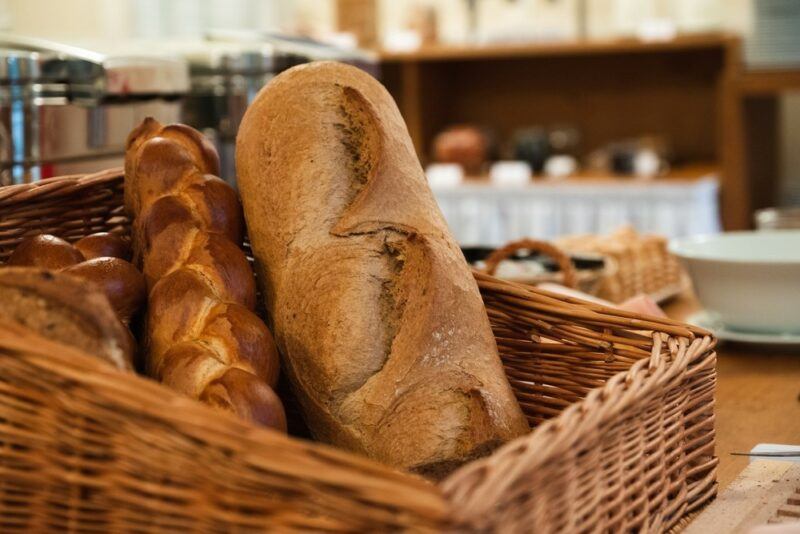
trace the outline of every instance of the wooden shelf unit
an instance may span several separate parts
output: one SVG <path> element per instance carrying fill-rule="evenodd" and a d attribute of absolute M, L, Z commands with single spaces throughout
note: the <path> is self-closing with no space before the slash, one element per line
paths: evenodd
<path fill-rule="evenodd" d="M 753 70 L 747 70 L 742 73 L 738 83 L 740 94 L 747 95 L 772 95 L 789 91 L 800 91 L 800 67 L 793 69 Z"/>
<path fill-rule="evenodd" d="M 517 45 L 497 45 L 468 47 L 434 46 L 407 53 L 380 52 L 382 79 L 398 103 L 421 159 L 427 162 L 433 137 L 447 126 L 459 123 L 473 123 L 490 127 L 503 147 L 516 129 L 532 126 L 574 125 L 582 133 L 581 150 L 583 155 L 611 141 L 645 135 L 661 136 L 670 144 L 678 165 L 712 161 L 720 168 L 722 218 L 726 229 L 748 228 L 752 223 L 752 211 L 763 204 L 772 187 L 749 183 L 750 169 L 760 167 L 745 152 L 743 133 L 747 120 L 742 102 L 742 67 L 740 39 L 725 33 L 679 37 L 665 42 L 646 42 L 635 39 L 622 39 Z M 749 83 L 755 88 L 755 77 Z"/>
<path fill-rule="evenodd" d="M 739 69 L 730 82 L 731 91 L 726 91 L 728 98 L 725 127 L 727 131 L 726 157 L 730 160 L 725 165 L 726 179 L 734 183 L 739 183 L 747 195 L 741 201 L 747 208 L 751 223 L 754 210 L 775 205 L 779 194 L 779 182 L 781 162 L 780 144 L 780 97 L 788 91 L 800 91 L 800 67 L 792 69 Z"/>
<path fill-rule="evenodd" d="M 634 38 L 623 38 L 527 43 L 491 44 L 470 46 L 460 45 L 431 45 L 409 52 L 399 52 L 383 50 L 379 51 L 379 57 L 382 62 L 459 60 L 464 59 L 471 60 L 501 59 L 519 57 L 525 58 L 540 56 L 550 57 L 555 56 L 582 56 L 595 55 L 690 51 L 705 48 L 717 48 L 726 40 L 737 40 L 731 35 L 714 33 L 683 36 L 676 39 L 660 41 L 645 41 Z"/>

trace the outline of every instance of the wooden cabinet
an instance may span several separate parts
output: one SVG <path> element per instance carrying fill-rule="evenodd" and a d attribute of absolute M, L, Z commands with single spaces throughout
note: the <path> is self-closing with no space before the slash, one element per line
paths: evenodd
<path fill-rule="evenodd" d="M 683 36 L 670 41 L 650 43 L 632 39 L 543 44 L 472 47 L 431 46 L 411 53 L 381 53 L 381 77 L 397 101 L 422 160 L 427 161 L 433 136 L 448 125 L 467 122 L 490 126 L 501 141 L 508 140 L 515 129 L 535 125 L 571 124 L 581 130 L 583 155 L 613 140 L 644 135 L 662 136 L 672 147 L 677 166 L 709 164 L 719 169 L 723 223 L 728 230 L 750 227 L 754 209 L 768 203 L 776 181 L 775 172 L 763 171 L 764 152 L 746 151 L 747 142 L 766 146 L 774 142 L 774 134 L 762 133 L 760 138 L 746 140 L 745 127 L 754 121 L 771 122 L 773 101 L 746 103 L 744 88 L 751 93 L 775 82 L 743 76 L 739 38 L 726 34 Z M 758 131 L 768 131 L 770 124 L 758 124 Z M 761 172 L 758 183 L 754 181 L 753 172 Z"/>

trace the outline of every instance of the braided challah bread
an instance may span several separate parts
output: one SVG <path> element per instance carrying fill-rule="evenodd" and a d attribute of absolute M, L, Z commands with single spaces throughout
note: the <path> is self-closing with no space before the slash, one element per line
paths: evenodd
<path fill-rule="evenodd" d="M 125 169 L 125 207 L 133 220 L 133 259 L 143 267 L 148 290 L 145 336 L 146 366 L 150 375 L 180 392 L 264 425 L 285 430 L 286 422 L 282 404 L 272 389 L 278 380 L 279 359 L 271 334 L 263 322 L 254 313 L 256 294 L 253 273 L 241 248 L 243 228 L 241 206 L 234 190 L 218 177 L 219 159 L 212 145 L 197 131 L 184 125 L 163 125 L 149 118 L 130 134 L 127 145 Z"/>

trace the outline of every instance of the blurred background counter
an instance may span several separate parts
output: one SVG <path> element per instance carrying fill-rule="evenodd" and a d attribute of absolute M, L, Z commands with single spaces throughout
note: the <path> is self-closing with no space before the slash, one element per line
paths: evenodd
<path fill-rule="evenodd" d="M 577 178 L 554 181 L 536 181 L 521 187 L 498 187 L 485 182 L 468 181 L 460 186 L 433 188 L 436 198 L 452 231 L 462 246 L 499 247 L 508 242 L 532 236 L 544 239 L 552 239 L 563 235 L 586 234 L 607 234 L 627 224 L 644 233 L 657 233 L 670 237 L 715 233 L 720 230 L 718 202 L 718 183 L 714 173 L 704 173 L 695 178 L 664 178 L 651 181 Z"/>

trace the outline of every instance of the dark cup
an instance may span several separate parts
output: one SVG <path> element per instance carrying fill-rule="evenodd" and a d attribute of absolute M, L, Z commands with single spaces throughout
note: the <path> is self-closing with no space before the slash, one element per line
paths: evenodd
<path fill-rule="evenodd" d="M 513 137 L 513 153 L 514 159 L 525 161 L 529 164 L 534 173 L 540 174 L 543 171 L 546 160 L 551 154 L 549 136 L 546 130 L 542 128 L 530 128 L 516 131 Z"/>

